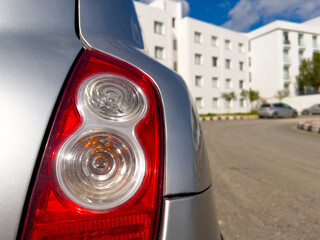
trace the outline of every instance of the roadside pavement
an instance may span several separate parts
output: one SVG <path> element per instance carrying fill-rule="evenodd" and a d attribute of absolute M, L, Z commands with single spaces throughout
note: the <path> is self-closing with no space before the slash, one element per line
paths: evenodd
<path fill-rule="evenodd" d="M 256 116 L 258 115 L 221 115 L 217 116 L 203 117 L 200 117 L 200 121 L 211 121 L 228 120 L 251 120 L 259 118 Z"/>
<path fill-rule="evenodd" d="M 315 119 L 311 120 L 308 120 L 301 122 L 298 123 L 297 128 L 303 130 L 304 130 L 312 132 L 320 133 L 320 119 Z"/>

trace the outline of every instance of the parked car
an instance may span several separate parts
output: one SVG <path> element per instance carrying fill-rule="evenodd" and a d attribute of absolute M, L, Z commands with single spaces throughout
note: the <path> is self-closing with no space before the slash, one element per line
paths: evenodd
<path fill-rule="evenodd" d="M 297 117 L 297 111 L 293 108 L 286 104 L 282 103 L 265 103 L 267 104 L 262 104 L 258 111 L 258 114 L 259 118 L 275 118 L 286 117 L 290 117 L 294 118 Z"/>
<path fill-rule="evenodd" d="M 149 57 L 145 54 L 141 33 L 133 3 L 128 0 L 78 0 L 74 1 L 58 0 L 0 0 L 0 7 L 0 114 L 1 137 L 0 168 L 1 181 L 0 188 L 1 203 L 0 208 L 0 239 L 182 239 L 186 240 L 209 239 L 218 240 L 220 236 L 213 197 L 213 190 L 206 151 L 196 109 L 184 81 L 175 73 Z"/>
<path fill-rule="evenodd" d="M 315 104 L 310 107 L 305 109 L 304 108 L 301 114 L 304 115 L 315 115 L 320 114 L 320 104 Z"/>

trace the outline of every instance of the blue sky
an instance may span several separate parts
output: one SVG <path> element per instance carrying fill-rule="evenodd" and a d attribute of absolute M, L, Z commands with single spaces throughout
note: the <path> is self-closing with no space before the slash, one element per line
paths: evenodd
<path fill-rule="evenodd" d="M 250 31 L 275 20 L 286 20 L 300 23 L 309 19 L 320 16 L 320 0 L 172 0 L 182 2 L 186 12 L 189 16 L 203 21 L 212 23 L 216 25 L 225 27 L 236 31 L 245 32 Z M 154 0 L 139 0 L 143 2 L 150 2 Z"/>

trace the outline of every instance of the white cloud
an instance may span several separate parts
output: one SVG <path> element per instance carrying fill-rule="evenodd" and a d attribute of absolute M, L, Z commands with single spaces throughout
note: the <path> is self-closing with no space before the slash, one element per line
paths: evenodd
<path fill-rule="evenodd" d="M 231 19 L 222 26 L 238 31 L 246 31 L 253 25 L 261 20 L 263 23 L 267 23 L 277 19 L 277 17 L 288 17 L 293 16 L 304 21 L 310 19 L 314 17 L 320 16 L 320 0 L 240 0 L 235 6 L 234 8 L 229 11 L 228 16 Z"/>
<path fill-rule="evenodd" d="M 231 19 L 224 24 L 223 26 L 234 30 L 239 31 L 245 30 L 250 26 L 259 20 L 259 16 L 257 12 L 255 11 L 254 6 L 250 0 L 240 0 L 233 9 L 232 8 L 228 14 L 228 15 Z"/>

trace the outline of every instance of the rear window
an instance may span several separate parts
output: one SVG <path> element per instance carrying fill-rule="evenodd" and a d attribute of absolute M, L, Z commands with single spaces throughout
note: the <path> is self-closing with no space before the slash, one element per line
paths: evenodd
<path fill-rule="evenodd" d="M 260 107 L 270 107 L 270 104 L 264 104 Z"/>

